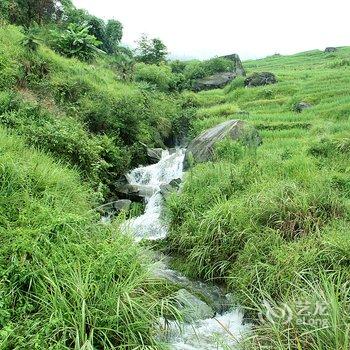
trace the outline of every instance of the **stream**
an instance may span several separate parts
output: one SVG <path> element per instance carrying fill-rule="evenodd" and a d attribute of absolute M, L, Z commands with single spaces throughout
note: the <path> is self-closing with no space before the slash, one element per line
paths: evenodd
<path fill-rule="evenodd" d="M 250 326 L 243 323 L 243 313 L 237 308 L 231 308 L 230 296 L 224 294 L 219 287 L 209 285 L 199 281 L 191 281 L 180 273 L 169 268 L 166 257 L 155 264 L 154 274 L 159 277 L 164 278 L 182 287 L 177 293 L 176 297 L 183 312 L 184 323 L 179 326 L 175 321 L 163 321 L 163 325 L 159 328 L 167 331 L 159 331 L 161 339 L 169 345 L 170 349 L 187 350 L 203 350 L 234 349 L 235 345 L 245 332 L 249 331 Z M 123 224 L 122 229 L 131 233 L 137 242 L 143 239 L 152 240 L 165 238 L 168 231 L 166 223 L 162 218 L 163 192 L 174 180 L 180 181 L 183 177 L 183 165 L 185 154 L 185 149 L 177 149 L 171 152 L 165 149 L 158 163 L 137 168 L 127 174 L 127 179 L 130 184 L 137 187 L 146 204 L 144 213 L 138 217 L 129 219 Z"/>

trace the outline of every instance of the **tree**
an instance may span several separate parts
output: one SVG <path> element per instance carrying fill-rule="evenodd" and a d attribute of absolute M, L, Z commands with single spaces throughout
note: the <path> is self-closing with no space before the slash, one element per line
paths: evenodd
<path fill-rule="evenodd" d="M 147 35 L 143 34 L 140 39 L 137 43 L 138 45 L 136 51 L 136 60 L 149 64 L 156 64 L 158 65 L 166 60 L 166 56 L 168 55 L 167 48 L 161 40 L 157 38 L 149 39 Z"/>
<path fill-rule="evenodd" d="M 0 0 L 0 6 L 2 14 L 1 15 L 11 23 L 28 27 L 34 22 L 39 24 L 47 22 L 58 19 L 62 14 L 61 3 L 57 0 Z"/>
<path fill-rule="evenodd" d="M 107 24 L 106 25 L 106 33 L 107 45 L 106 49 L 108 53 L 115 53 L 120 42 L 122 38 L 123 32 L 123 27 L 122 25 L 119 21 L 111 19 L 113 20 L 108 20 Z"/>
<path fill-rule="evenodd" d="M 101 48 L 106 51 L 107 49 L 106 40 L 107 42 L 105 26 L 105 22 L 101 19 L 97 17 L 93 16 L 89 16 L 87 13 L 86 18 L 84 21 L 79 24 L 83 25 L 87 25 L 89 29 L 89 34 L 94 36 L 95 38 L 101 42 Z"/>

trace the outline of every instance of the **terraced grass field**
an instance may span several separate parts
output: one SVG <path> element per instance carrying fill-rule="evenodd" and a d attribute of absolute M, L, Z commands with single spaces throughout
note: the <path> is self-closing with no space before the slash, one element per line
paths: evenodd
<path fill-rule="evenodd" d="M 273 311 L 281 311 L 281 305 L 287 305 L 292 316 L 288 322 L 281 316 L 266 322 L 257 322 L 254 336 L 243 345 L 255 349 L 349 349 L 349 323 L 350 227 L 350 48 L 344 47 L 331 54 L 318 51 L 312 51 L 290 56 L 275 56 L 243 63 L 248 73 L 269 71 L 275 74 L 278 80 L 277 84 L 244 89 L 243 80 L 238 78 L 224 89 L 202 92 L 192 97 L 198 107 L 195 118 L 191 122 L 191 135 L 196 135 L 207 128 L 229 119 L 241 119 L 257 126 L 264 142 L 258 149 L 250 149 L 232 141 L 223 141 L 216 147 L 216 157 L 212 162 L 196 165 L 187 175 L 183 191 L 179 196 L 172 196 L 168 201 L 168 214 L 173 224 L 168 246 L 173 253 L 179 256 L 177 263 L 191 275 L 223 283 L 236 297 L 238 303 L 244 306 L 255 322 L 258 314 L 266 315 L 264 300 L 268 300 Z M 304 101 L 312 106 L 299 113 L 294 111 L 295 104 Z M 301 323 L 300 304 L 307 305 L 309 317 Z M 322 317 L 314 311 L 319 302 L 326 305 Z"/>

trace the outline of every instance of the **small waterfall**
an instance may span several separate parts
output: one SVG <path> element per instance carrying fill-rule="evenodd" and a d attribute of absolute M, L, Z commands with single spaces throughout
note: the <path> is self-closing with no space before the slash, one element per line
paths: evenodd
<path fill-rule="evenodd" d="M 136 241 L 143 239 L 153 240 L 165 238 L 167 233 L 167 226 L 162 222 L 161 217 L 163 198 L 161 192 L 162 186 L 167 185 L 173 180 L 178 179 L 182 180 L 183 172 L 183 163 L 186 151 L 182 149 L 178 149 L 171 153 L 167 150 L 163 151 L 161 159 L 158 163 L 152 165 L 139 167 L 135 169 L 127 175 L 128 182 L 139 189 L 139 193 L 145 198 L 146 206 L 144 214 L 136 218 L 131 219 L 126 222 L 123 228 L 128 231 L 134 236 Z"/>
<path fill-rule="evenodd" d="M 137 242 L 143 239 L 152 240 L 165 238 L 167 234 L 167 225 L 161 219 L 163 201 L 162 188 L 170 184 L 174 180 L 183 178 L 183 165 L 185 154 L 185 149 L 178 149 L 172 152 L 164 150 L 160 161 L 156 164 L 136 168 L 127 175 L 128 182 L 139 190 L 140 195 L 145 198 L 146 205 L 144 213 L 138 217 L 127 220 L 123 225 L 122 230 L 130 232 L 134 237 Z M 221 350 L 232 349 L 243 333 L 249 329 L 249 325 L 243 325 L 243 315 L 238 308 L 222 314 L 218 313 L 212 318 L 202 319 L 187 323 L 185 323 L 180 326 L 174 321 L 168 321 L 159 327 L 166 331 L 160 331 L 162 339 L 169 344 L 170 349 L 179 350 Z M 197 283 L 197 289 L 203 288 L 204 283 L 189 281 L 179 273 L 172 270 L 165 266 L 157 270 L 157 274 L 166 278 L 172 281 L 176 281 L 183 285 L 192 285 L 191 290 L 196 289 L 193 285 Z"/>

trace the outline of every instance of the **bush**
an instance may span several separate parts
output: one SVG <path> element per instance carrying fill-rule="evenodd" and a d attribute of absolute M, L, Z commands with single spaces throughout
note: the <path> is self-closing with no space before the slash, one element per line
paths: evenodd
<path fill-rule="evenodd" d="M 211 59 L 203 62 L 203 66 L 206 72 L 206 75 L 211 75 L 216 73 L 221 72 L 233 71 L 234 65 L 233 61 L 232 61 L 228 59 L 216 57 L 216 58 Z"/>
<path fill-rule="evenodd" d="M 225 92 L 228 93 L 229 93 L 235 90 L 240 88 L 244 88 L 244 82 L 245 78 L 243 77 L 237 77 L 225 88 Z"/>
<path fill-rule="evenodd" d="M 203 65 L 200 61 L 192 61 L 188 63 L 187 63 L 183 73 L 188 80 L 193 80 L 201 78 L 203 78 L 207 73 Z"/>
<path fill-rule="evenodd" d="M 4 93 L 0 95 L 0 123 L 15 130 L 19 134 L 23 135 L 28 144 L 39 148 L 48 152 L 65 163 L 78 168 L 84 178 L 88 180 L 97 188 L 100 182 L 112 189 L 117 178 L 127 170 L 130 163 L 131 153 L 124 148 L 120 140 L 111 138 L 106 135 L 100 136 L 91 136 L 85 128 L 76 120 L 72 118 L 66 117 L 55 118 L 51 113 L 42 109 L 38 104 L 21 102 L 16 95 L 9 93 Z"/>
<path fill-rule="evenodd" d="M 135 68 L 135 81 L 139 82 L 141 81 L 146 82 L 153 85 L 158 89 L 162 91 L 168 91 L 173 78 L 173 75 L 169 66 L 165 65 L 159 65 L 161 66 L 155 65 L 142 63 L 138 63 Z"/>
<path fill-rule="evenodd" d="M 192 61 L 186 62 L 185 68 L 183 70 L 185 77 L 190 80 L 193 80 L 205 77 L 205 76 L 212 75 L 219 72 L 223 72 L 232 71 L 234 67 L 233 66 L 233 62 L 230 60 L 222 58 L 215 58 L 205 61 L 198 61 L 194 60 Z"/>

